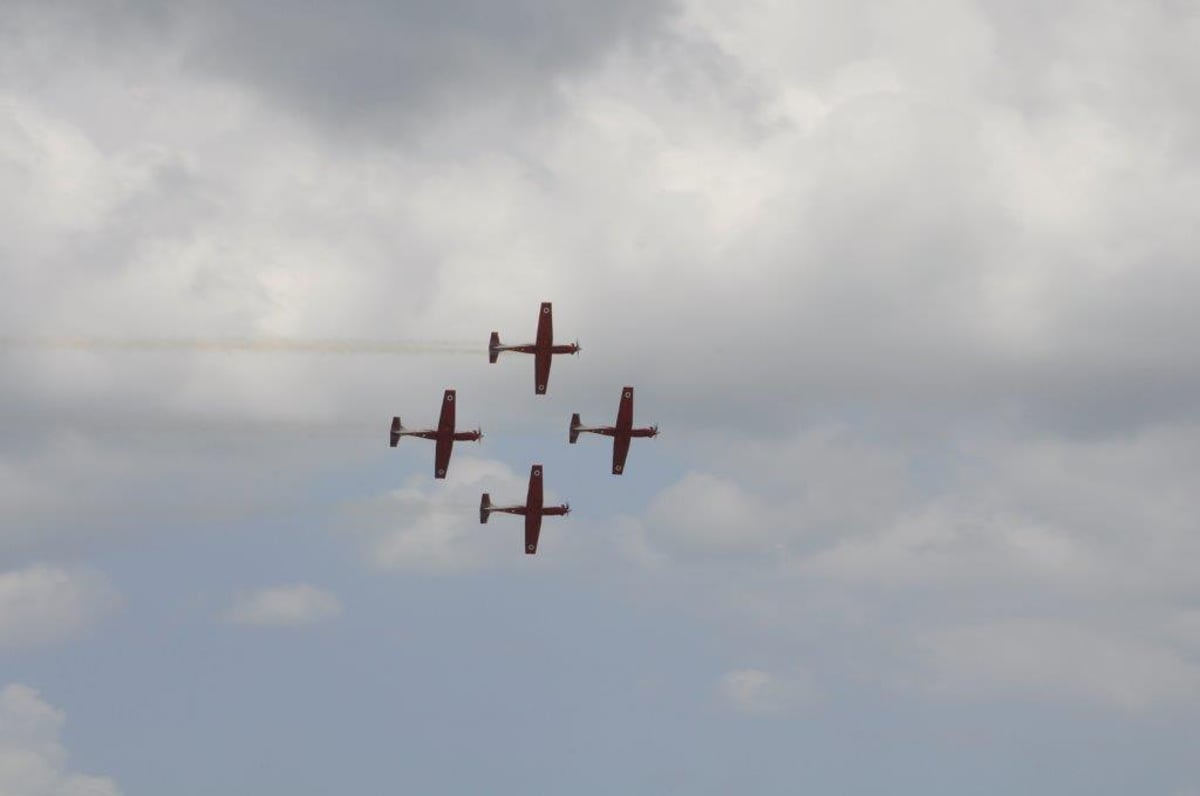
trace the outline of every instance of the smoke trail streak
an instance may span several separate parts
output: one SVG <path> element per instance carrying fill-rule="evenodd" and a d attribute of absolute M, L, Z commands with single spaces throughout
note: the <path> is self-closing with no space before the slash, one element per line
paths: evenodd
<path fill-rule="evenodd" d="M 416 342 L 357 340 L 306 340 L 272 337 L 254 338 L 206 339 L 59 337 L 0 337 L 0 349 L 17 349 L 81 351 L 149 352 L 168 352 L 269 353 L 274 352 L 297 353 L 385 355 L 416 354 L 457 354 L 480 355 L 486 352 L 485 346 L 457 342 L 437 341 Z"/>

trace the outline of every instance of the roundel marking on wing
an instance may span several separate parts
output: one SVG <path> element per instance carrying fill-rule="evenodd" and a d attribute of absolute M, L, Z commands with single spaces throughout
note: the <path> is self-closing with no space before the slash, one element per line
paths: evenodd
<path fill-rule="evenodd" d="M 440 476 L 444 476 L 446 471 L 444 468 L 439 468 L 436 473 Z"/>
<path fill-rule="evenodd" d="M 447 394 L 446 399 L 447 402 L 453 402 L 454 398 L 454 393 L 449 393 L 451 394 Z"/>
<path fill-rule="evenodd" d="M 542 392 L 543 392 L 547 389 L 546 388 L 545 384 L 539 384 L 538 386 L 538 390 Z"/>
<path fill-rule="evenodd" d="M 622 465 L 619 465 L 619 464 L 614 467 L 614 471 L 619 473 L 622 469 Z"/>
<path fill-rule="evenodd" d="M 532 553 L 535 549 L 535 546 L 531 544 L 527 546 L 527 550 Z"/>
<path fill-rule="evenodd" d="M 623 397 L 627 399 L 631 398 L 631 392 L 629 391 L 625 391 L 623 395 Z"/>
<path fill-rule="evenodd" d="M 543 307 L 542 310 L 542 314 L 547 314 L 551 311 L 549 307 Z"/>
<path fill-rule="evenodd" d="M 532 474 L 536 477 L 541 477 L 541 470 L 539 469 L 535 469 Z"/>

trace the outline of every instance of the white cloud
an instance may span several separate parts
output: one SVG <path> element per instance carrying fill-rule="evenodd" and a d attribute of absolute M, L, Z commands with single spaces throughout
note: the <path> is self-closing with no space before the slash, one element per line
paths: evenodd
<path fill-rule="evenodd" d="M 793 669 L 788 675 L 780 675 L 754 668 L 729 671 L 721 678 L 719 690 L 724 701 L 736 711 L 761 715 L 783 713 L 810 702 L 817 692 L 811 676 L 806 671 Z"/>
<path fill-rule="evenodd" d="M 226 615 L 228 622 L 242 625 L 296 627 L 318 623 L 337 617 L 342 611 L 342 605 L 336 595 L 306 584 L 299 584 L 261 590 L 238 596 Z"/>
<path fill-rule="evenodd" d="M 77 635 L 115 609 L 120 603 L 119 595 L 106 577 L 99 573 L 84 569 L 69 569 L 45 565 L 35 565 L 24 569 L 0 573 L 0 647 L 36 646 L 55 642 Z"/>
<path fill-rule="evenodd" d="M 724 435 L 715 440 L 702 439 L 689 447 L 689 459 L 705 462 L 705 470 L 689 472 L 655 498 L 646 516 L 647 544 L 662 546 L 678 554 L 701 551 L 753 555 L 795 556 L 838 539 L 863 535 L 920 504 L 908 473 L 903 450 L 867 440 L 847 426 L 809 428 L 793 435 L 748 440 Z"/>
<path fill-rule="evenodd" d="M 759 605 L 763 629 L 784 647 L 803 633 L 854 638 L 877 654 L 853 656 L 884 680 L 915 637 L 926 644 L 928 676 L 947 694 L 1006 688 L 1128 705 L 1160 705 L 1193 689 L 1191 658 L 1198 646 L 1195 600 L 1198 367 L 1196 236 L 1196 22 L 1173 19 L 1168 4 L 1074 4 L 1031 16 L 1035 3 L 684 1 L 674 29 L 651 47 L 619 47 L 554 80 L 555 104 L 530 115 L 491 103 L 443 114 L 425 105 L 409 137 L 336 141 L 302 123 L 286 58 L 264 70 L 200 68 L 180 58 L 171 35 L 72 67 L 20 48 L 4 48 L 7 116 L 0 119 L 0 193 L 7 289 L 1 314 L 17 333 L 339 337 L 522 337 L 538 300 L 555 299 L 559 333 L 585 337 L 587 360 L 554 365 L 554 396 L 581 396 L 617 383 L 652 384 L 671 438 L 722 434 L 721 445 L 678 446 L 682 476 L 643 515 L 589 541 L 616 540 L 665 581 L 703 559 L 704 573 L 674 592 L 712 617 Z M 83 515 L 88 533 L 164 481 L 227 504 L 229 455 L 205 457 L 196 416 L 211 412 L 261 426 L 324 417 L 366 422 L 323 450 L 257 445 L 257 473 L 297 465 L 336 474 L 329 448 L 365 458 L 380 447 L 386 417 L 422 404 L 453 373 L 465 403 L 488 396 L 464 421 L 510 430 L 533 415 L 527 362 L 479 368 L 480 360 L 348 361 L 342 357 L 6 355 L 0 361 L 3 403 L 33 434 L 71 421 L 88 441 L 40 457 L 36 438 L 0 455 L 1 544 L 40 545 Z M 520 500 L 525 474 L 458 453 L 445 484 L 422 478 L 346 510 L 340 522 L 380 569 L 455 572 L 521 560 L 519 520 L 476 521 L 479 491 Z M 729 703 L 766 709 L 791 688 L 767 663 L 727 675 L 722 687 Z M 317 609 L 292 595 L 257 594 L 232 610 L 286 624 Z M 35 638 L 19 618 L 39 603 L 20 598 L 0 618 L 0 637 Z M 186 435 L 159 446 L 127 431 L 170 427 Z M 1119 672 L 1136 664 L 1156 673 L 1161 687 L 1138 675 L 1122 691 Z M 128 418 L 113 445 L 91 444 L 120 414 Z M 351 91 L 335 104 L 370 128 Z M 297 491 L 286 485 L 258 499 L 274 508 Z M 1062 660 L 1081 666 L 1101 660 L 1070 686 Z M 44 611 L 70 617 L 51 588 Z M 1032 644 L 1048 655 L 1019 657 Z"/>
<path fill-rule="evenodd" d="M 41 699 L 37 691 L 22 684 L 9 684 L 0 693 L 0 792 L 7 796 L 118 796 L 121 792 L 115 782 L 109 778 L 76 774 L 66 770 L 67 754 L 60 741 L 60 736 L 65 720 L 64 714 Z"/>
<path fill-rule="evenodd" d="M 739 483 L 704 473 L 689 473 L 658 496 L 649 512 L 650 528 L 667 531 L 679 545 L 729 551 L 757 551 L 776 534 L 784 520 L 767 501 L 746 491 Z"/>
<path fill-rule="evenodd" d="M 644 519 L 628 520 L 619 537 L 630 559 L 654 566 L 656 579 L 695 586 L 695 609 L 742 632 L 748 627 L 796 654 L 814 644 L 856 661 L 842 675 L 907 690 L 913 642 L 928 653 L 919 657 L 917 679 L 935 683 L 938 694 L 957 696 L 1022 691 L 1049 700 L 1088 701 L 1127 707 L 1156 707 L 1195 698 L 1199 623 L 1189 607 L 1199 593 L 1189 563 L 1200 553 L 1193 527 L 1200 500 L 1194 489 L 1196 428 L 1191 424 L 1156 427 L 1116 439 L 997 439 L 985 434 L 953 448 L 919 448 L 846 430 L 838 433 L 804 432 L 794 439 L 697 443 L 695 459 L 705 460 L 713 473 L 687 475 L 660 495 Z M 727 685 L 748 696 L 767 687 L 767 677 L 751 672 Z"/>
<path fill-rule="evenodd" d="M 1098 631 L 1066 622 L 1016 621 L 945 629 L 926 634 L 919 640 L 929 666 L 929 687 L 937 693 L 972 696 L 1023 693 L 1045 697 L 1096 701 L 1127 709 L 1143 709 L 1158 705 L 1200 700 L 1200 666 L 1168 646 L 1140 639 L 1131 634 Z"/>
<path fill-rule="evenodd" d="M 519 475 L 504 463 L 456 454 L 446 478 L 440 482 L 424 476 L 415 476 L 404 486 L 379 497 L 347 507 L 340 522 L 347 532 L 364 539 L 369 563 L 384 569 L 448 572 L 469 570 L 518 560 L 523 550 L 523 526 L 519 518 L 493 514 L 487 526 L 480 523 L 478 511 L 481 493 L 488 492 L 495 504 L 519 504 L 524 502 L 528 485 L 527 474 Z M 552 492 L 547 488 L 546 502 L 556 502 Z M 543 539 L 550 530 L 551 522 L 543 524 Z M 549 555 L 542 545 L 538 556 Z"/>
<path fill-rule="evenodd" d="M 1197 466 L 1195 424 L 1155 427 L 1120 439 L 981 441 L 966 447 L 940 478 L 946 485 L 935 494 L 925 494 L 916 482 L 907 483 L 908 496 L 894 511 L 878 513 L 856 532 L 845 534 L 797 565 L 804 574 L 863 584 L 891 585 L 992 583 L 1070 592 L 1100 599 L 1119 593 L 1161 599 L 1165 594 L 1196 594 L 1194 578 L 1185 563 L 1200 552 L 1192 530 L 1200 499 L 1192 487 Z"/>

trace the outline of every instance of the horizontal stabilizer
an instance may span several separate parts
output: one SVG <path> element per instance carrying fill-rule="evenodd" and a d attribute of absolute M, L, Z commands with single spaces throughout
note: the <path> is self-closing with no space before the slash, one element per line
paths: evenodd
<path fill-rule="evenodd" d="M 574 413 L 571 419 L 571 423 L 569 435 L 569 444 L 575 444 L 579 435 L 579 428 L 581 424 L 580 414 Z"/>
<path fill-rule="evenodd" d="M 499 337 L 498 332 L 492 331 L 489 344 L 489 363 L 494 364 L 497 360 L 500 353 L 499 348 L 501 344 Z"/>
<path fill-rule="evenodd" d="M 481 497 L 480 510 L 480 520 L 481 524 L 486 524 L 490 513 L 490 507 L 491 505 L 489 493 L 483 493 Z"/>
<path fill-rule="evenodd" d="M 393 417 L 390 430 L 390 446 L 395 447 L 397 446 L 402 428 L 401 422 L 399 417 Z"/>

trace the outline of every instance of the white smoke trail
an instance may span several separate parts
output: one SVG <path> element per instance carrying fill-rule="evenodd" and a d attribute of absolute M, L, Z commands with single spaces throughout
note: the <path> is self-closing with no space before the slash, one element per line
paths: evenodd
<path fill-rule="evenodd" d="M 269 353 L 274 352 L 297 353 L 383 355 L 420 354 L 457 354 L 480 355 L 486 352 L 486 346 L 450 341 L 407 342 L 403 341 L 342 340 L 307 340 L 277 337 L 212 339 L 192 338 L 133 338 L 57 337 L 0 337 L 0 349 L 20 349 L 76 351 L 151 352 L 170 352 Z"/>

